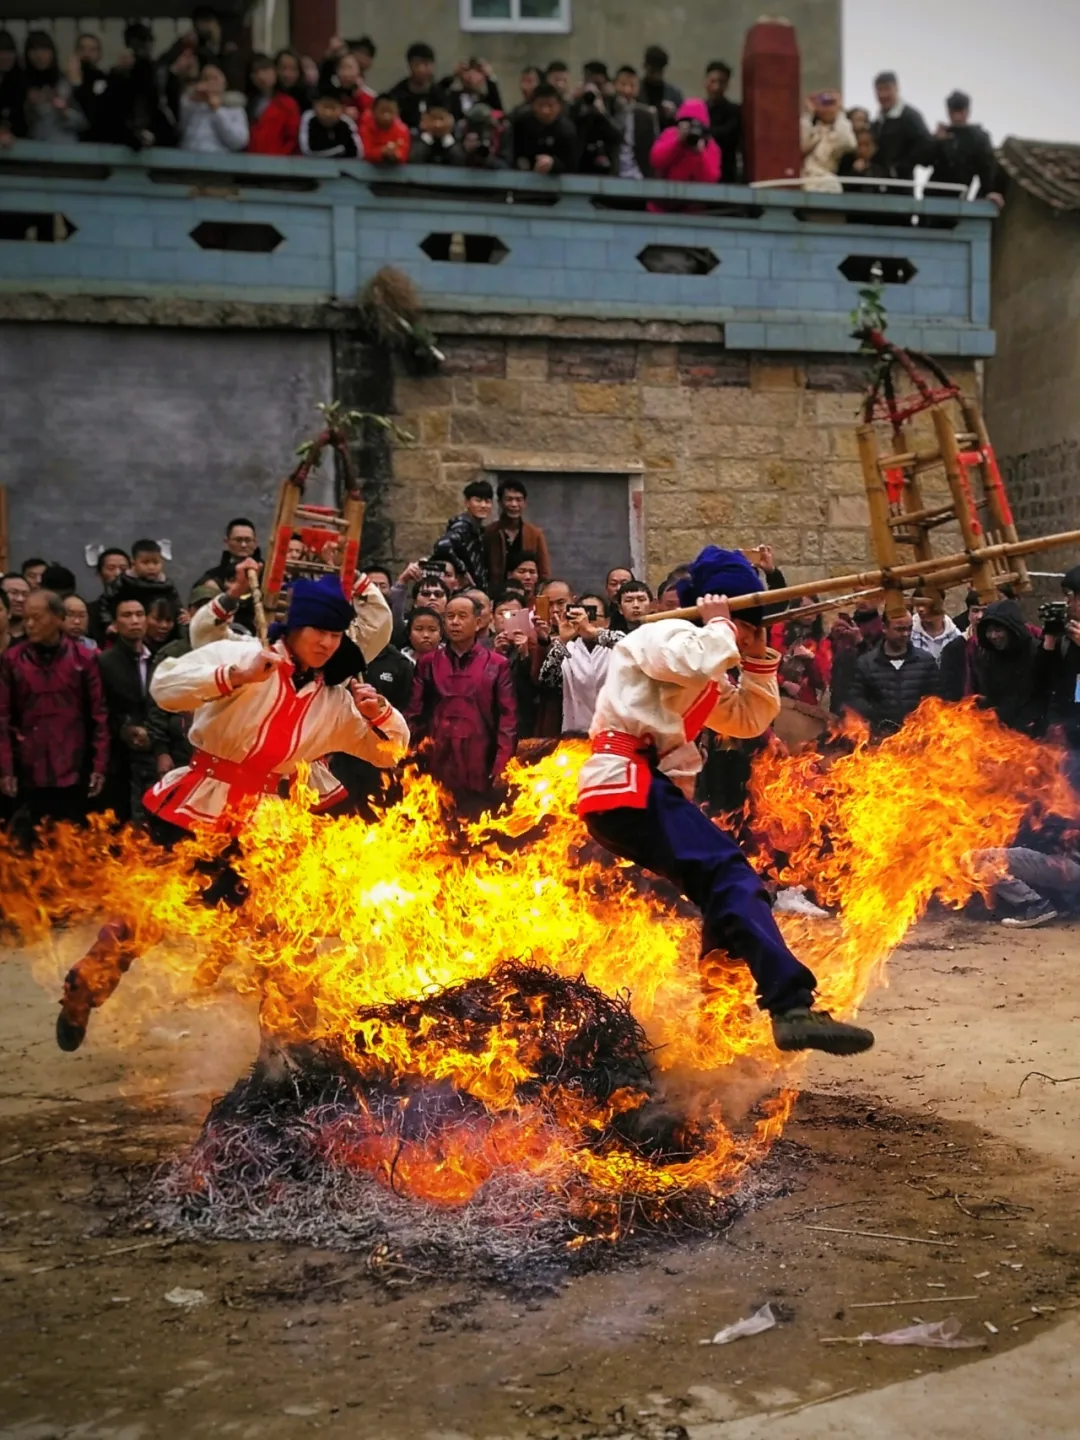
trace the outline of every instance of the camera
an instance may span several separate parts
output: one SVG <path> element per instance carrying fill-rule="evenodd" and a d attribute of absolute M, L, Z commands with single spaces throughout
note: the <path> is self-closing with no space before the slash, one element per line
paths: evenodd
<path fill-rule="evenodd" d="M 1046 635 L 1055 636 L 1064 635 L 1068 617 L 1067 603 L 1064 599 L 1039 603 L 1038 614 Z"/>
<path fill-rule="evenodd" d="M 701 148 L 704 144 L 707 136 L 707 132 L 703 122 L 692 119 L 684 122 L 686 143 L 695 148 Z"/>
<path fill-rule="evenodd" d="M 581 607 L 590 622 L 596 622 L 599 612 L 597 606 L 586 604 Z"/>

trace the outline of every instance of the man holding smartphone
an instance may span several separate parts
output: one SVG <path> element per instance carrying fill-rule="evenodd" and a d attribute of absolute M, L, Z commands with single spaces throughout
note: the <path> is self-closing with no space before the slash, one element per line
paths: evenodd
<path fill-rule="evenodd" d="M 774 1040 L 780 1051 L 818 1049 L 835 1054 L 855 1054 L 873 1046 L 873 1034 L 812 1007 L 817 978 L 790 952 L 774 920 L 763 884 L 731 837 L 708 820 L 690 798 L 702 761 L 695 742 L 703 727 L 739 739 L 761 735 L 779 712 L 778 655 L 766 647 L 761 606 L 731 616 L 727 597 L 762 593 L 763 583 L 745 557 L 710 545 L 698 556 L 678 594 L 685 605 L 696 604 L 700 620 L 668 619 L 642 625 L 615 646 L 590 730 L 592 754 L 580 773 L 578 810 L 593 838 L 611 851 L 668 879 L 703 911 L 703 957 L 718 949 L 748 965 L 756 983 L 759 1006 L 771 1015 Z"/>

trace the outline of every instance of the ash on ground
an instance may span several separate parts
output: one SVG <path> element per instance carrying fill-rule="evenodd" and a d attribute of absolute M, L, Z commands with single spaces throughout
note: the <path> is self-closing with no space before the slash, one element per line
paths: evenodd
<path fill-rule="evenodd" d="M 670 1111 L 652 1090 L 645 1037 L 627 1001 L 537 966 L 508 960 L 488 976 L 418 999 L 374 1007 L 359 1014 L 353 1043 L 266 1045 L 253 1070 L 213 1106 L 194 1145 L 157 1173 L 144 1208 L 156 1225 L 183 1238 L 283 1242 L 368 1253 L 374 1274 L 394 1284 L 453 1276 L 519 1285 L 550 1285 L 574 1271 L 605 1266 L 676 1237 L 705 1237 L 725 1231 L 739 1214 L 785 1192 L 784 1161 L 773 1158 L 744 1169 L 723 1187 L 666 1182 L 707 1143 L 701 1127 Z M 372 1039 L 383 1031 L 482 1053 L 494 1028 L 511 1035 L 530 1072 L 505 1111 L 491 1109 L 450 1083 L 393 1071 Z M 589 1178 L 610 1163 L 627 1176 L 616 1191 Z"/>

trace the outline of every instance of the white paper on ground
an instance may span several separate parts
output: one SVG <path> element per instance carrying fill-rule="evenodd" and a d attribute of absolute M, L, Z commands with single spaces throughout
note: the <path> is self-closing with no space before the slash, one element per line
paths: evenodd
<path fill-rule="evenodd" d="M 755 1313 L 721 1329 L 708 1341 L 701 1342 L 705 1344 L 726 1344 L 738 1339 L 758 1334 L 775 1327 L 778 1322 L 769 1304 L 767 1303 Z"/>

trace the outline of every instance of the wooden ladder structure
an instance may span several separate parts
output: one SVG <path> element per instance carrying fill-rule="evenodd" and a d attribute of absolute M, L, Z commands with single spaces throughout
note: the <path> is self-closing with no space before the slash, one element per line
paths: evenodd
<path fill-rule="evenodd" d="M 932 532 L 942 526 L 956 523 L 967 555 L 1019 541 L 994 451 L 978 403 L 965 395 L 932 358 L 894 346 L 880 331 L 870 330 L 864 337 L 878 354 L 879 370 L 864 403 L 857 443 L 868 503 L 872 538 L 878 563 L 885 574 L 903 569 L 905 561 L 933 565 Z M 997 556 L 934 572 L 926 583 L 928 593 L 943 595 L 945 587 L 968 579 L 984 604 L 999 597 L 1001 586 L 1010 585 L 1015 593 L 1027 593 L 1032 588 L 1024 560 L 1015 556 Z M 923 477 L 934 471 L 943 472 L 950 499 L 947 503 L 927 506 L 923 494 Z M 911 421 L 921 413 L 929 414 L 936 442 L 928 449 L 917 449 L 910 436 Z M 898 613 L 907 606 L 901 588 L 884 584 L 886 613 Z M 880 446 L 882 423 L 890 427 L 892 446 L 886 451 Z M 905 556 L 899 547 L 911 547 Z"/>
<path fill-rule="evenodd" d="M 292 473 L 282 482 L 272 528 L 263 588 L 267 609 L 274 612 L 290 581 L 303 577 L 316 578 L 326 574 L 338 574 L 345 595 L 350 595 L 357 578 L 365 505 L 348 448 L 348 429 L 331 424 L 302 449 L 302 459 Z M 306 482 L 328 447 L 339 457 L 345 476 L 345 497 L 342 509 L 306 503 L 304 496 Z M 302 555 L 289 556 L 294 537 L 302 543 Z"/>

